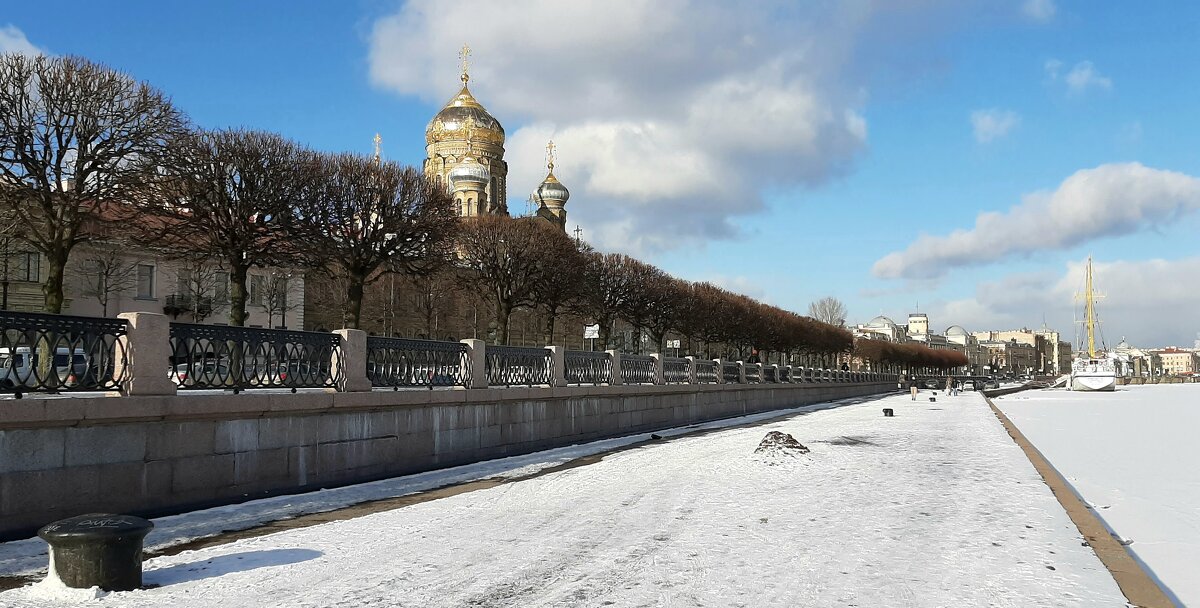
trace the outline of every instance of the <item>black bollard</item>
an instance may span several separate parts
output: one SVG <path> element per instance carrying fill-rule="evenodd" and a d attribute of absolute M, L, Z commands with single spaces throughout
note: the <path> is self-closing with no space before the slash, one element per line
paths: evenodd
<path fill-rule="evenodd" d="M 936 397 L 929 397 L 929 401 L 932 402 L 936 402 Z"/>
<path fill-rule="evenodd" d="M 894 413 L 892 408 L 883 408 L 883 415 L 886 417 L 893 417 Z"/>
<path fill-rule="evenodd" d="M 67 587 L 76 588 L 98 587 L 106 591 L 126 591 L 140 588 L 142 583 L 142 554 L 143 540 L 153 527 L 153 523 L 139 517 L 110 514 L 87 514 L 48 524 L 39 530 L 38 535 L 50 545 L 50 566 L 54 573 Z"/>

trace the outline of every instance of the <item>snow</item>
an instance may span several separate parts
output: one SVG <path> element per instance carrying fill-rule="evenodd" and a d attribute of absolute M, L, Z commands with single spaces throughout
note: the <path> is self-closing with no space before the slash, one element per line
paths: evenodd
<path fill-rule="evenodd" d="M 145 540 L 145 550 L 152 552 L 230 531 L 246 530 L 266 523 L 294 518 L 301 515 L 329 511 L 364 502 L 402 496 L 450 485 L 485 479 L 512 479 L 527 476 L 573 460 L 646 440 L 647 434 L 638 434 L 422 473 L 374 482 L 302 494 L 262 499 L 153 519 L 155 526 Z M 0 543 L 0 575 L 30 575 L 44 573 L 48 564 L 47 545 L 39 538 Z M 762 413 L 657 431 L 663 437 L 760 421 L 798 413 L 834 407 L 857 399 L 834 402 Z"/>
<path fill-rule="evenodd" d="M 120 608 L 142 606 L 723 606 L 1126 606 L 1123 595 L 1032 467 L 977 393 L 917 402 L 904 395 L 787 416 L 753 425 L 682 435 L 606 455 L 600 461 L 390 511 L 252 538 L 147 561 L 144 580 L 157 588 L 109 594 L 93 603 Z M 786 432 L 812 450 L 809 454 L 764 463 L 753 451 L 769 431 Z M 32 586 L 0 594 L 0 606 L 66 606 L 67 602 L 39 596 Z M 896 417 L 883 418 L 880 408 L 893 407 Z"/>
<path fill-rule="evenodd" d="M 1132 542 L 1128 548 L 1159 580 L 1181 605 L 1200 605 L 1200 578 L 1195 576 L 1200 557 L 1200 444 L 1194 439 L 1200 424 L 1200 384 L 1122 386 L 1112 393 L 1074 392 L 1062 390 L 1029 391 L 1004 397 L 994 401 L 1067 480 L 1118 537 Z"/>

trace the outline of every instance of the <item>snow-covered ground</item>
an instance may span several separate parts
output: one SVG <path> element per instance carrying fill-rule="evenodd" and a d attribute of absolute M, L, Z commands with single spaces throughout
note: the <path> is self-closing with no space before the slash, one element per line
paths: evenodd
<path fill-rule="evenodd" d="M 161 587 L 104 596 L 91 602 L 103 606 L 944 606 L 1125 606 L 1123 595 L 1034 470 L 977 393 L 912 403 L 907 395 L 775 419 L 763 424 L 681 436 L 608 455 L 598 462 L 387 512 L 244 540 L 148 561 L 144 581 Z M 0 594 L 0 606 L 59 606 L 88 595 L 41 584 Z M 754 455 L 758 442 L 772 430 L 789 433 L 812 450 L 808 455 Z M 884 419 L 881 407 L 894 407 L 897 416 Z"/>
<path fill-rule="evenodd" d="M 1200 606 L 1200 494 L 1200 444 L 1195 437 L 1200 427 L 1200 383 L 1119 387 L 1115 393 L 1074 392 L 1063 390 L 1028 391 L 1000 398 L 994 401 L 1058 470 L 1113 531 L 1122 538 L 1133 541 L 1129 548 L 1182 604 Z"/>

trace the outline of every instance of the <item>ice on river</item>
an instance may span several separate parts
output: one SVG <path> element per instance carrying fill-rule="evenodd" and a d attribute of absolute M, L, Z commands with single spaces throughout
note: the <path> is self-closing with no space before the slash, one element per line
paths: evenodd
<path fill-rule="evenodd" d="M 1181 604 L 1200 606 L 1200 489 L 1200 443 L 1195 439 L 1200 426 L 1200 384 L 1122 386 L 1114 393 L 1076 392 L 1061 390 L 1028 391 L 997 399 L 996 403 L 1120 538 L 1131 543 L 1128 548 Z"/>

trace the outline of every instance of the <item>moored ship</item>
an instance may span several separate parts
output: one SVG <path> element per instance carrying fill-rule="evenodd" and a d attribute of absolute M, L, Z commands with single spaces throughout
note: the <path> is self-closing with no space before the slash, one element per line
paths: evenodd
<path fill-rule="evenodd" d="M 1095 337 L 1097 324 L 1093 286 L 1092 261 L 1089 256 L 1086 270 L 1085 291 L 1085 321 L 1087 336 L 1087 352 L 1079 355 L 1072 364 L 1071 389 L 1078 391 L 1115 391 L 1118 372 L 1116 361 L 1105 352 L 1097 350 Z"/>

